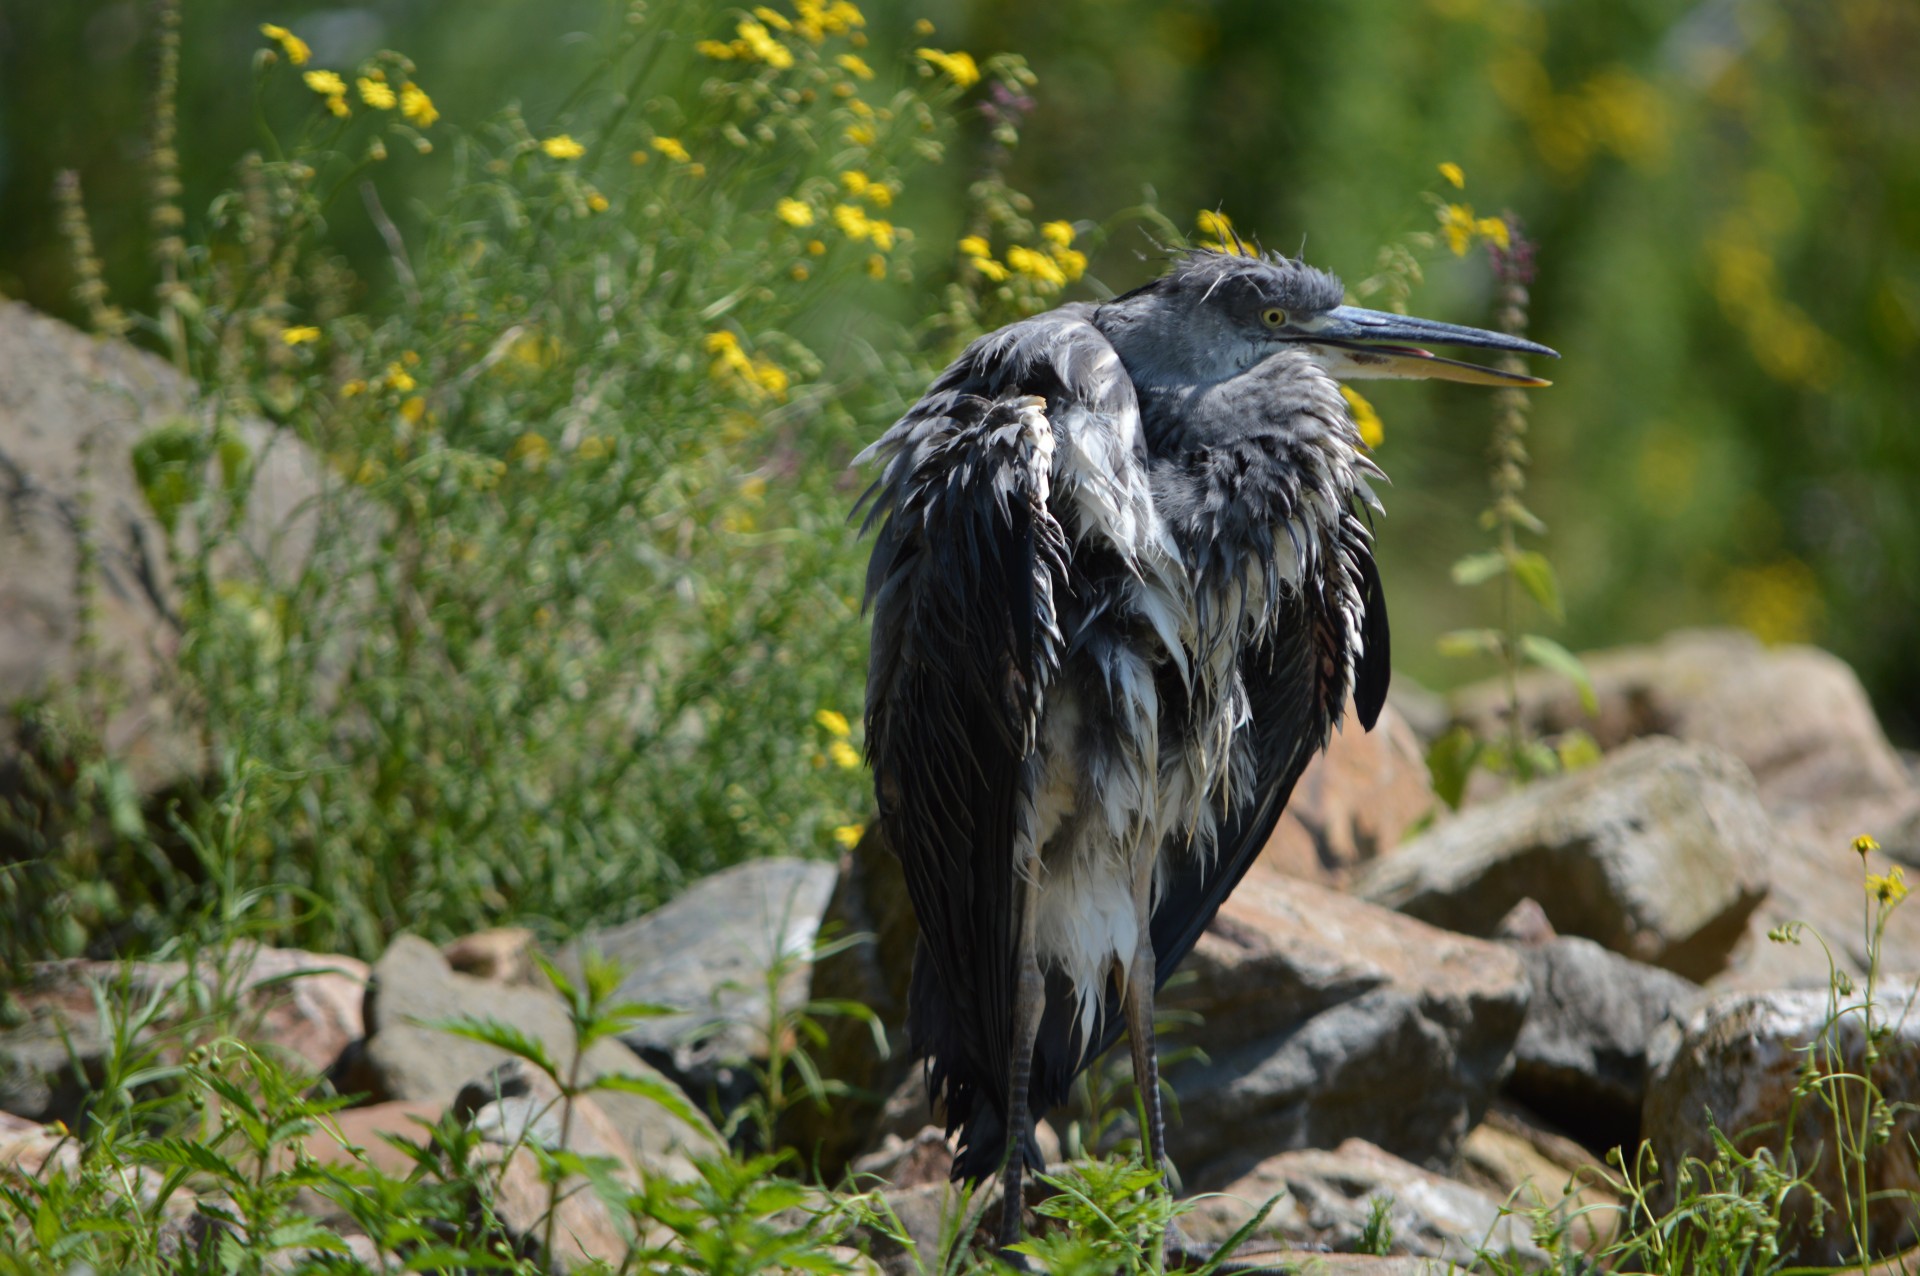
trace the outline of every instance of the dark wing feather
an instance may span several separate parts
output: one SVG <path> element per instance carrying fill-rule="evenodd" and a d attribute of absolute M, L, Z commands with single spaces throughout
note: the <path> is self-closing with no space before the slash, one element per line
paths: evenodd
<path fill-rule="evenodd" d="M 1077 308 L 1065 308 L 981 338 L 866 455 L 886 464 L 869 493 L 866 526 L 877 530 L 866 590 L 874 621 L 867 699 L 867 743 L 886 840 L 899 856 L 921 930 L 909 1001 L 909 1047 L 929 1063 L 930 1092 L 945 1103 L 950 1128 L 962 1131 L 962 1163 L 972 1173 L 990 1172 L 1003 1150 L 1018 899 L 1013 869 L 1022 838 L 1031 838 L 1032 759 L 1040 716 L 1064 649 L 1060 609 L 1069 600 L 1067 535 L 1048 503 L 1051 432 L 1063 417 L 1080 421 L 1116 410 L 1137 417 L 1131 384 L 1111 378 L 1119 362 Z M 1035 424 L 1028 395 L 1044 399 L 1048 419 Z"/>

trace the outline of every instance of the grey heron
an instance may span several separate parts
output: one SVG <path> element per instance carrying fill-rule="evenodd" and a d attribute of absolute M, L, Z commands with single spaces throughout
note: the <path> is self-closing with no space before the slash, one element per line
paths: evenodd
<path fill-rule="evenodd" d="M 1545 385 L 1535 378 L 1433 356 L 1421 343 L 1554 356 L 1552 349 L 1513 336 L 1346 306 L 1336 277 L 1287 257 L 1190 249 L 1154 282 L 1103 304 L 1069 304 L 978 338 L 861 457 L 884 467 L 862 500 L 873 545 L 865 592 L 873 623 L 865 728 L 882 833 L 900 860 L 920 932 L 909 992 L 908 1040 L 957 1139 L 955 1179 L 1003 1174 L 1002 1246 L 1019 1238 L 1022 1171 L 1040 1167 L 1033 1120 L 1066 1098 L 1072 1077 L 1126 1029 L 1153 1163 L 1167 1165 L 1153 1032 L 1153 998 L 1261 851 L 1303 769 L 1351 702 L 1368 730 L 1382 709 L 1389 679 L 1388 622 L 1369 528 L 1377 469 L 1350 418 L 1338 381 L 1364 377 L 1439 378 L 1484 385 Z"/>

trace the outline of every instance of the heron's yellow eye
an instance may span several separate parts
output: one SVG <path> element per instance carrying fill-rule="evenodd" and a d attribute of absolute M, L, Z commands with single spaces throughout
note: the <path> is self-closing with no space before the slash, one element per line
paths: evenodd
<path fill-rule="evenodd" d="M 1288 317 L 1286 310 L 1276 307 L 1270 307 L 1262 311 L 1261 318 L 1268 327 L 1277 328 L 1286 324 Z"/>

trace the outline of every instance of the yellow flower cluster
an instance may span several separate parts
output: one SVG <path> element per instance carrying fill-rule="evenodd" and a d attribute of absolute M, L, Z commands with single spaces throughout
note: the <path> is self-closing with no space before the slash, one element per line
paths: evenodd
<path fill-rule="evenodd" d="M 568 134 L 562 133 L 546 139 L 540 143 L 541 150 L 552 159 L 571 160 L 579 158 L 585 154 L 585 147 Z"/>
<path fill-rule="evenodd" d="M 812 44 L 819 44 L 826 36 L 849 34 L 866 25 L 866 20 L 860 9 L 848 0 L 833 0 L 829 3 L 822 3 L 818 0 L 796 0 L 794 29 Z"/>
<path fill-rule="evenodd" d="M 787 373 L 769 361 L 752 359 L 743 350 L 738 339 L 732 332 L 721 330 L 709 334 L 704 341 L 705 350 L 715 357 L 708 374 L 717 380 L 731 381 L 753 398 L 769 397 L 784 402 L 790 382 Z"/>
<path fill-rule="evenodd" d="M 840 55 L 836 60 L 838 65 L 860 80 L 869 81 L 875 79 L 875 73 L 866 61 L 857 55 L 851 53 Z"/>
<path fill-rule="evenodd" d="M 294 326 L 284 329 L 281 333 L 281 339 L 287 346 L 294 346 L 318 341 L 321 335 L 321 331 L 318 327 L 310 326 Z"/>
<path fill-rule="evenodd" d="M 1502 218 L 1478 218 L 1469 204 L 1445 203 L 1438 209 L 1438 217 L 1442 233 L 1451 251 L 1457 256 L 1463 256 L 1477 242 L 1483 240 L 1504 249 L 1510 247 L 1509 228 Z"/>
<path fill-rule="evenodd" d="M 1004 265 L 993 258 L 991 246 L 985 237 L 972 234 L 959 241 L 958 247 L 969 263 L 983 277 L 998 284 L 1017 274 L 1032 280 L 1041 293 L 1051 293 L 1080 278 L 1085 272 L 1087 261 L 1085 254 L 1071 247 L 1076 235 L 1072 223 L 1063 220 L 1046 223 L 1040 229 L 1047 246 L 1045 252 L 1019 244 L 1006 248 Z"/>
<path fill-rule="evenodd" d="M 813 208 L 804 201 L 793 198 L 783 198 L 776 203 L 775 214 L 779 220 L 792 227 L 799 228 L 812 225 L 816 219 Z"/>
<path fill-rule="evenodd" d="M 873 180 L 861 170 L 848 170 L 840 174 L 841 183 L 851 197 L 864 199 L 879 209 L 890 207 L 893 202 L 895 192 L 888 183 Z"/>
<path fill-rule="evenodd" d="M 1377 411 L 1366 398 L 1343 383 L 1339 388 L 1350 409 L 1351 416 L 1365 446 L 1369 449 L 1379 448 L 1384 439 L 1384 428 Z"/>
<path fill-rule="evenodd" d="M 311 58 L 311 48 L 301 39 L 284 27 L 273 24 L 262 24 L 259 29 L 261 34 L 278 43 L 290 63 L 296 67 L 305 65 Z"/>
<path fill-rule="evenodd" d="M 1199 240 L 1198 246 L 1207 250 L 1232 255 L 1241 255 L 1247 250 L 1234 229 L 1230 217 L 1216 210 L 1202 209 L 1197 213 L 1195 223 L 1200 233 L 1211 238 Z"/>
<path fill-rule="evenodd" d="M 397 104 L 398 98 L 393 88 L 385 82 L 385 74 L 376 68 L 356 80 L 356 86 L 363 102 L 374 109 L 391 111 Z"/>
<path fill-rule="evenodd" d="M 303 80 L 309 89 L 323 97 L 329 111 L 337 117 L 346 118 L 351 112 L 346 100 L 346 84 L 337 73 L 329 70 L 317 70 L 304 73 Z"/>
<path fill-rule="evenodd" d="M 420 128 L 428 128 L 440 117 L 428 94 L 413 82 L 409 81 L 403 84 L 399 100 L 402 115 Z"/>
<path fill-rule="evenodd" d="M 1456 189 L 1463 189 L 1465 181 L 1464 172 L 1460 165 L 1451 161 L 1438 164 L 1438 170 L 1442 177 Z"/>
<path fill-rule="evenodd" d="M 857 823 L 838 826 L 833 829 L 832 835 L 837 844 L 846 849 L 850 850 L 857 846 L 864 834 L 865 826 Z"/>
<path fill-rule="evenodd" d="M 838 711 L 822 708 L 814 716 L 815 723 L 828 733 L 831 739 L 827 747 L 828 754 L 837 765 L 845 769 L 854 769 L 860 766 L 860 756 L 849 740 L 851 729 L 848 719 Z"/>
<path fill-rule="evenodd" d="M 1909 889 L 1904 882 L 1903 867 L 1894 864 L 1886 875 L 1868 875 L 1865 881 L 1865 888 L 1868 894 L 1873 895 L 1880 903 L 1888 905 L 1898 904 L 1908 896 Z"/>
<path fill-rule="evenodd" d="M 949 52 L 923 47 L 915 50 L 916 55 L 928 63 L 935 69 L 945 73 L 959 89 L 966 90 L 981 80 L 981 73 L 975 61 L 970 54 L 958 51 Z"/>
<path fill-rule="evenodd" d="M 870 217 L 864 209 L 855 204 L 839 203 L 832 210 L 832 218 L 837 228 L 851 240 L 858 242 L 870 242 L 882 252 L 891 251 L 896 241 L 896 229 L 890 221 Z"/>
<path fill-rule="evenodd" d="M 651 142 L 652 148 L 674 162 L 687 163 L 691 162 L 691 155 L 683 144 L 676 138 L 656 136 Z"/>

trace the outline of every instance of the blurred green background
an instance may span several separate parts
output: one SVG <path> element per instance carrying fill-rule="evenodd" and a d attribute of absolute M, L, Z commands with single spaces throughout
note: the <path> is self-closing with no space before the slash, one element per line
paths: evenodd
<path fill-rule="evenodd" d="M 931 19 L 942 48 L 1023 53 L 1039 76 L 1010 178 L 1047 216 L 1099 221 L 1152 193 L 1182 226 L 1198 208 L 1224 208 L 1243 229 L 1355 281 L 1374 271 L 1380 245 L 1432 224 L 1441 161 L 1465 169 L 1463 200 L 1483 215 L 1512 210 L 1540 245 L 1531 332 L 1567 355 L 1535 402 L 1533 499 L 1568 596 L 1564 641 L 1577 648 L 1645 639 L 1682 625 L 1731 622 L 1773 641 L 1819 641 L 1859 667 L 1896 740 L 1920 745 L 1920 427 L 1920 7 L 1909 0 L 1561 0 L 1430 0 L 1426 3 L 1096 0 L 879 0 L 866 6 L 875 65 L 921 43 L 913 23 Z M 143 158 L 154 43 L 149 7 L 134 0 L 0 0 L 0 292 L 77 319 L 50 195 L 57 170 L 79 169 L 110 283 L 127 299 L 150 287 Z M 185 209 L 197 216 L 259 136 L 248 69 L 263 20 L 294 26 L 326 65 L 345 65 L 383 46 L 406 50 L 450 126 L 471 127 L 514 99 L 538 128 L 590 66 L 608 21 L 598 0 L 397 0 L 349 5 L 278 0 L 188 0 L 180 119 Z M 1450 561 L 1480 543 L 1489 414 L 1485 396 L 1454 386 L 1369 386 L 1387 428 L 1381 461 L 1394 477 L 1382 539 L 1402 669 L 1437 686 L 1488 672 L 1435 655 L 1435 635 L 1486 619 L 1487 600 L 1448 583 Z M 993 143 L 981 123 L 905 196 L 900 221 L 959 234 L 961 197 Z M 1485 260 L 1441 258 L 1411 302 L 1415 312 L 1466 322 L 1490 322 Z M 1125 289 L 1158 269 L 1146 234 L 1121 226 L 1071 296 Z M 379 308 L 390 277 L 379 242 L 357 202 L 344 201 L 331 229 Z M 444 175 L 445 149 L 392 180 L 423 198 Z M 918 252 L 938 259 L 947 245 L 923 233 Z M 674 6 L 661 0 L 649 18 L 671 26 Z M 407 201 L 388 197 L 404 231 Z"/>

